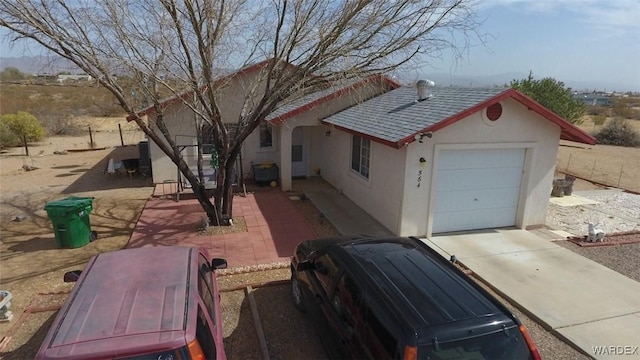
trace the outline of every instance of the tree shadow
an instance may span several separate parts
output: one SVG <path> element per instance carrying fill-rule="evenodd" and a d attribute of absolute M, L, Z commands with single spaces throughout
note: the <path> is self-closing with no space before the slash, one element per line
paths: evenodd
<path fill-rule="evenodd" d="M 8 359 L 34 359 L 36 356 L 55 318 L 57 311 L 49 312 L 37 314 L 38 316 L 49 316 L 46 320 L 26 342 L 15 349 L 3 353 L 2 357 Z M 37 315 L 36 314 L 31 314 L 27 322 L 38 321 L 32 318 Z M 28 323 L 22 323 L 20 331 L 26 331 L 27 326 L 24 326 Z M 21 329 L 25 327 L 25 330 Z"/>
<path fill-rule="evenodd" d="M 76 175 L 79 173 L 84 173 L 61 193 L 68 194 L 82 192 L 98 191 L 122 188 L 136 188 L 153 186 L 151 177 L 142 176 L 137 172 L 131 175 L 123 168 L 117 172 L 112 174 L 106 173 L 109 159 L 113 159 L 115 163 L 120 162 L 125 159 L 138 158 L 138 146 L 125 146 L 113 148 L 111 152 L 89 169 L 75 169 L 70 171 L 69 174 Z"/>
<path fill-rule="evenodd" d="M 52 250 L 57 248 L 54 235 L 47 237 L 35 237 L 22 242 L 15 243 L 15 244 L 7 248 L 15 253 L 27 252 L 45 250 Z"/>
<path fill-rule="evenodd" d="M 122 196 L 98 196 L 93 201 L 93 209 L 89 216 L 91 230 L 98 232 L 98 239 L 82 247 L 73 249 L 57 248 L 53 228 L 44 206 L 47 201 L 53 200 L 51 193 L 43 195 L 39 193 L 24 194 L 2 202 L 4 210 L 25 215 L 23 221 L 0 221 L 0 228 L 2 239 L 0 258 L 3 268 L 3 283 L 15 282 L 62 269 L 70 266 L 81 265 L 94 255 L 102 252 L 120 249 L 125 247 L 146 202 L 150 191 L 149 189 L 140 189 L 130 194 L 135 198 L 122 198 Z"/>
<path fill-rule="evenodd" d="M 205 236 L 200 236 L 198 229 L 202 217 L 206 217 L 204 210 L 198 203 L 191 200 L 181 200 L 180 202 L 158 199 L 148 201 L 142 214 L 135 225 L 135 232 L 128 243 L 127 247 L 131 248 L 147 246 L 162 246 L 183 245 L 200 246 L 199 241 L 203 242 L 208 242 L 209 237 Z"/>

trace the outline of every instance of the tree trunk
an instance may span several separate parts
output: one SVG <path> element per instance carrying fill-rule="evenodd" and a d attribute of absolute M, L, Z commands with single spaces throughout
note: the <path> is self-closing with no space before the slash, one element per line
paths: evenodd
<path fill-rule="evenodd" d="M 214 191 L 214 199 L 213 203 L 211 202 L 210 193 L 206 188 L 204 183 L 197 176 L 192 173 L 188 177 L 182 170 L 181 172 L 186 176 L 192 187 L 194 195 L 206 213 L 211 226 L 225 226 L 230 225 L 229 221 L 232 217 L 233 188 L 230 180 L 230 176 L 227 176 L 224 168 L 218 168 L 217 184 L 223 184 L 223 186 L 217 186 Z"/>
<path fill-rule="evenodd" d="M 232 218 L 233 202 L 233 188 L 232 173 L 235 162 L 235 158 L 231 158 L 224 162 L 221 162 L 217 172 L 217 186 L 214 192 L 214 199 L 215 217 L 212 217 L 210 213 L 209 216 L 210 224 L 215 226 L 224 225 L 229 225 Z"/>
<path fill-rule="evenodd" d="M 25 148 L 26 156 L 29 156 L 29 151 L 27 139 L 25 134 L 23 134 L 23 143 Z"/>

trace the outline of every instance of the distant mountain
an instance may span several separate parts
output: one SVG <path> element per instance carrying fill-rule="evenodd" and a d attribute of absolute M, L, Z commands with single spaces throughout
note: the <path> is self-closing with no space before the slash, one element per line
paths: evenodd
<path fill-rule="evenodd" d="M 56 74 L 62 72 L 68 72 L 72 74 L 79 74 L 83 72 L 74 64 L 65 59 L 58 57 L 57 58 L 40 56 L 34 56 L 30 57 L 24 56 L 22 57 L 0 57 L 0 72 L 8 67 L 13 67 L 18 68 L 21 72 L 29 74 Z M 524 79 L 529 75 L 528 71 L 523 73 L 511 72 L 491 75 L 455 76 L 445 73 L 430 73 L 425 75 L 426 79 L 435 81 L 438 86 L 491 87 L 508 85 L 513 79 Z M 555 79 L 564 82 L 566 86 L 578 91 L 640 91 L 640 88 L 634 88 L 626 84 L 608 82 L 580 80 Z M 417 79 L 400 79 L 404 82 L 411 83 Z"/>

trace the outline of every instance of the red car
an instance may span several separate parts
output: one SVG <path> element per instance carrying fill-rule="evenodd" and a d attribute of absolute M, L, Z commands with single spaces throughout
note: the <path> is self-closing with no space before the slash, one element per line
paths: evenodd
<path fill-rule="evenodd" d="M 163 359 L 226 359 L 223 344 L 223 337 L 218 288 L 214 270 L 224 268 L 228 265 L 224 259 L 211 259 L 204 249 L 185 247 L 164 247 L 160 246 L 121 250 L 97 255 L 90 260 L 84 270 L 65 274 L 65 281 L 78 281 L 56 317 L 35 359 Z"/>

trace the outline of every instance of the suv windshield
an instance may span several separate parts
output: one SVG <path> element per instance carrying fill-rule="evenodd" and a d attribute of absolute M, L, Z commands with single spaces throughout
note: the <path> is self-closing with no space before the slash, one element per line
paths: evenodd
<path fill-rule="evenodd" d="M 468 359 L 479 360 L 484 359 L 488 360 L 509 359 L 532 359 L 531 354 L 523 337 L 517 327 L 513 327 L 506 330 L 489 334 L 447 342 L 437 343 L 419 347 L 418 358 L 422 360 L 427 360 Z"/>

